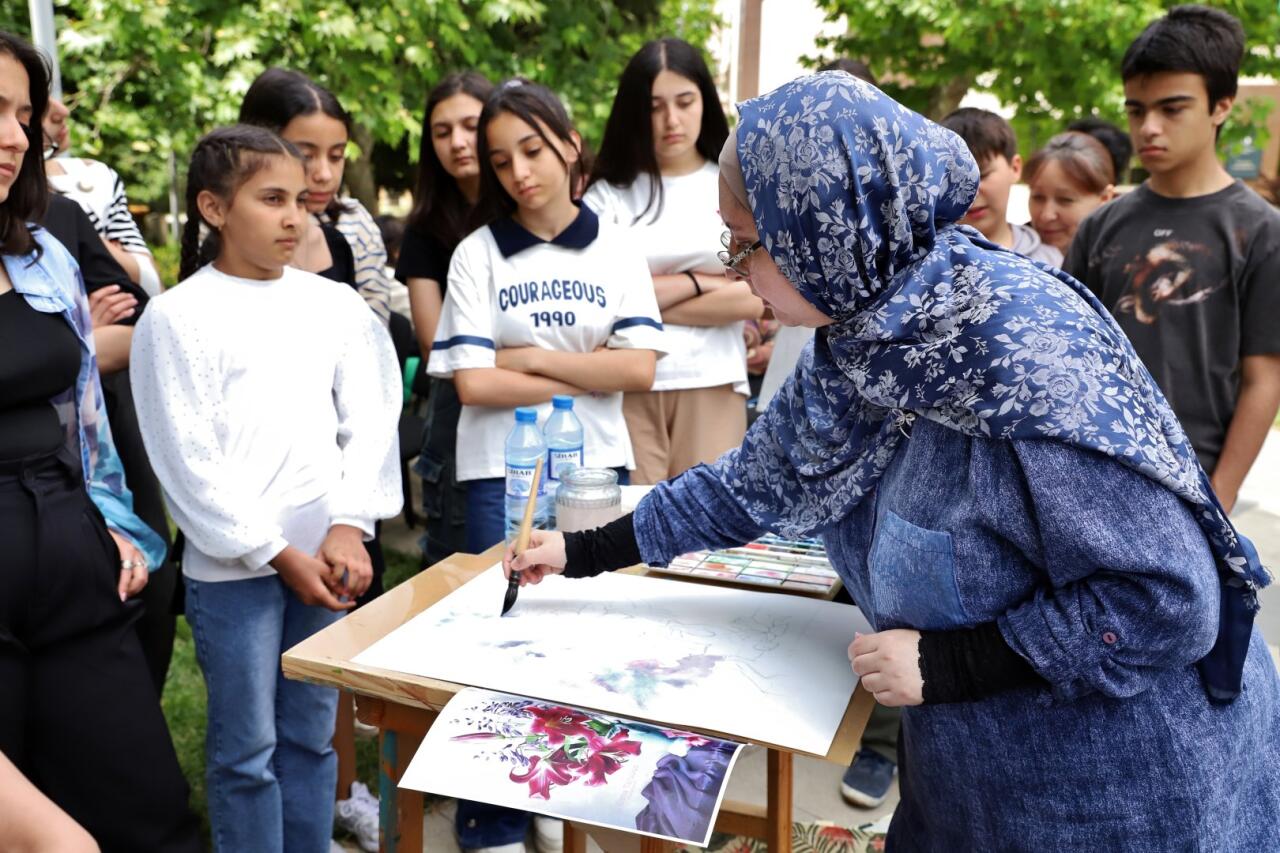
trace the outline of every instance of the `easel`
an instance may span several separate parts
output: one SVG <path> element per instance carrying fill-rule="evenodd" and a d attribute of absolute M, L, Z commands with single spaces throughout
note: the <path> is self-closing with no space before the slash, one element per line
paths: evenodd
<path fill-rule="evenodd" d="M 497 546 L 480 555 L 454 555 L 393 589 L 284 653 L 282 661 L 285 676 L 355 693 L 357 719 L 380 730 L 379 784 L 381 809 L 381 850 L 385 853 L 419 853 L 423 848 L 423 794 L 396 785 L 441 708 L 464 686 L 358 665 L 352 659 L 368 647 L 501 559 L 501 548 Z M 771 853 L 791 853 L 793 753 L 775 745 L 764 743 L 767 748 L 767 807 L 724 801 L 715 827 L 719 831 L 765 840 Z M 859 685 L 851 700 L 829 753 L 821 758 L 848 765 L 857 749 L 874 701 Z M 565 824 L 565 853 L 585 853 L 586 835 L 583 827 Z M 668 853 L 676 845 L 644 836 L 640 842 L 641 853 Z"/>

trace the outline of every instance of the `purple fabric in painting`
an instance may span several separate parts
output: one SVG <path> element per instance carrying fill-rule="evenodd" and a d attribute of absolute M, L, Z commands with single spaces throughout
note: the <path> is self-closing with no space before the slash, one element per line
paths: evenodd
<path fill-rule="evenodd" d="M 650 802 L 636 817 L 636 828 L 641 831 L 669 837 L 688 839 L 703 838 L 712 819 L 736 746 L 721 742 L 711 742 L 706 744 L 691 746 L 686 756 L 668 755 L 659 760 L 652 781 L 640 792 Z"/>

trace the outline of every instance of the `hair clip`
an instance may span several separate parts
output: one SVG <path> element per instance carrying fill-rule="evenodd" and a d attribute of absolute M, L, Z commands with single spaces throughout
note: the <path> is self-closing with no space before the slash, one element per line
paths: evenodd
<path fill-rule="evenodd" d="M 519 78 L 512 78 L 502 83 L 500 88 L 504 90 L 515 88 L 523 86 L 525 81 Z"/>

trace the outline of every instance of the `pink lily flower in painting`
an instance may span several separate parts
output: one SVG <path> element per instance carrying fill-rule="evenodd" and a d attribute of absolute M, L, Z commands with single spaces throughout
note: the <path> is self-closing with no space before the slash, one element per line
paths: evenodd
<path fill-rule="evenodd" d="M 626 756 L 638 755 L 641 750 L 641 741 L 628 739 L 629 732 L 623 728 L 611 739 L 607 741 L 596 737 L 589 742 L 593 751 L 582 767 L 581 774 L 588 777 L 585 784 L 589 786 L 599 786 L 607 783 L 607 776 L 620 769 Z"/>
<path fill-rule="evenodd" d="M 523 709 L 534 718 L 530 728 L 531 732 L 546 735 L 548 745 L 561 745 L 567 736 L 580 735 L 589 738 L 595 736 L 595 732 L 586 725 L 592 721 L 592 717 L 572 709 L 561 706 L 553 706 L 541 707 L 537 705 L 530 705 Z"/>
<path fill-rule="evenodd" d="M 527 771 L 522 773 L 514 769 L 509 774 L 510 780 L 517 783 L 528 783 L 531 798 L 539 797 L 549 801 L 551 786 L 556 785 L 565 786 L 574 780 L 572 767 L 562 749 L 545 758 L 538 756 L 531 756 Z"/>

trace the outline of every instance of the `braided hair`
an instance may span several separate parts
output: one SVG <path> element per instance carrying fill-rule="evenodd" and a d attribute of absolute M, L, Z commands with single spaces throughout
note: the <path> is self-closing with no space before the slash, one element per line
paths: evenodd
<path fill-rule="evenodd" d="M 217 232 L 203 219 L 197 201 L 200 192 L 209 191 L 228 203 L 241 186 L 265 165 L 270 156 L 289 156 L 301 161 L 302 156 L 295 146 L 265 128 L 241 124 L 216 129 L 203 137 L 197 144 L 192 156 L 188 172 L 186 198 L 187 218 L 182 235 L 179 280 L 185 279 L 216 258 L 220 249 Z M 201 238 L 202 226 L 208 229 L 207 237 Z"/>

